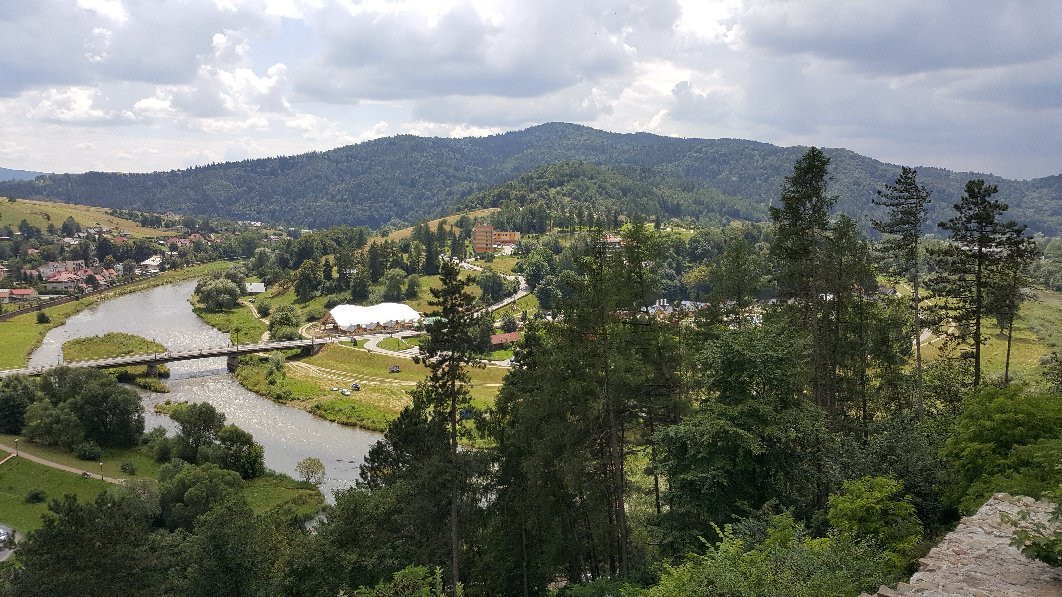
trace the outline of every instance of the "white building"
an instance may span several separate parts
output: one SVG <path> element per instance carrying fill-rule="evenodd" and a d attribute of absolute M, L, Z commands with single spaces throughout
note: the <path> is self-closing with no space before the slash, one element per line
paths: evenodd
<path fill-rule="evenodd" d="M 407 305 L 399 303 L 381 303 L 373 306 L 339 305 L 333 308 L 323 323 L 323 328 L 327 329 L 331 327 L 344 332 L 356 334 L 391 331 L 410 328 L 420 320 L 421 316 L 418 312 Z"/>

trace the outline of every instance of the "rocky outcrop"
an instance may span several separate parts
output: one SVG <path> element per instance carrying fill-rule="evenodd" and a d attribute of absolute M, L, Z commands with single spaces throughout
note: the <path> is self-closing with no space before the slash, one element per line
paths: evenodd
<path fill-rule="evenodd" d="M 973 515 L 962 519 L 956 529 L 951 532 L 920 561 L 920 568 L 907 583 L 901 583 L 894 589 L 882 586 L 875 595 L 882 597 L 918 596 L 927 597 L 994 597 L 1007 596 L 1062 597 L 1062 570 L 1024 556 L 1009 544 L 1014 528 L 1000 518 L 1003 513 L 1014 516 L 1021 510 L 1028 510 L 1032 518 L 1046 522 L 1053 508 L 1052 504 L 1006 494 L 996 494 Z"/>

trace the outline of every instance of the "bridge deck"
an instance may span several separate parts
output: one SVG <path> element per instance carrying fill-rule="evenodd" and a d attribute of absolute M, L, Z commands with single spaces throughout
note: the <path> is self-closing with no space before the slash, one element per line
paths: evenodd
<path fill-rule="evenodd" d="M 297 348 L 311 348 L 341 341 L 346 338 L 326 338 L 324 339 L 305 339 L 227 346 L 181 351 L 172 351 L 123 356 L 92 360 L 64 362 L 59 365 L 77 368 L 106 368 L 128 366 L 157 364 L 205 358 L 224 357 Z M 38 375 L 54 367 L 47 367 L 4 370 L 0 371 L 0 377 L 17 374 Z"/>

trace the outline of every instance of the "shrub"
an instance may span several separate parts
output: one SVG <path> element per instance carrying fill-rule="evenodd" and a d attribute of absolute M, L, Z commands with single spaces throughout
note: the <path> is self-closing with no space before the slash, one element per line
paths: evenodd
<path fill-rule="evenodd" d="M 30 490 L 25 497 L 25 503 L 42 503 L 46 500 L 47 496 L 45 491 L 39 488 L 35 488 Z"/>
<path fill-rule="evenodd" d="M 896 572 L 902 571 L 913 555 L 914 550 L 923 535 L 923 530 L 909 496 L 902 493 L 904 483 L 888 477 L 869 477 L 843 482 L 843 494 L 829 496 L 828 518 L 832 526 L 848 539 L 869 542 L 884 551 L 883 557 Z"/>
<path fill-rule="evenodd" d="M 46 324 L 52 322 L 49 316 L 46 312 L 42 311 L 38 311 L 36 316 L 36 320 L 38 324 Z"/>
<path fill-rule="evenodd" d="M 321 307 L 315 307 L 308 310 L 305 314 L 305 322 L 315 322 L 320 320 L 328 314 L 328 312 L 325 308 Z"/>
<path fill-rule="evenodd" d="M 77 445 L 74 450 L 75 454 L 79 459 L 88 461 L 99 460 L 102 455 L 102 451 L 99 445 L 92 441 L 86 441 Z"/>
<path fill-rule="evenodd" d="M 133 462 L 129 461 L 121 462 L 120 469 L 123 473 L 130 475 L 137 475 L 137 467 Z"/>
<path fill-rule="evenodd" d="M 271 305 L 267 302 L 261 298 L 255 301 L 255 306 L 258 313 L 261 318 L 266 318 L 270 315 L 271 309 Z"/>

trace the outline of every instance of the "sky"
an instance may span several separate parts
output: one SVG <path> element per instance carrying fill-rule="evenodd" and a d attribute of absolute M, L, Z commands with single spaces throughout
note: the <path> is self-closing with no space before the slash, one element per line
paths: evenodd
<path fill-rule="evenodd" d="M 490 135 L 553 121 L 573 122 L 615 132 L 646 132 L 683 137 L 751 139 L 782 145 L 842 146 L 887 162 L 1031 178 L 1062 173 L 1062 9 L 1054 0 L 900 0 L 874 1 L 645 0 L 636 2 L 589 0 L 0 0 L 0 163 L 2 167 L 51 172 L 168 170 L 206 163 L 316 151 L 398 134 L 450 137 Z"/>

